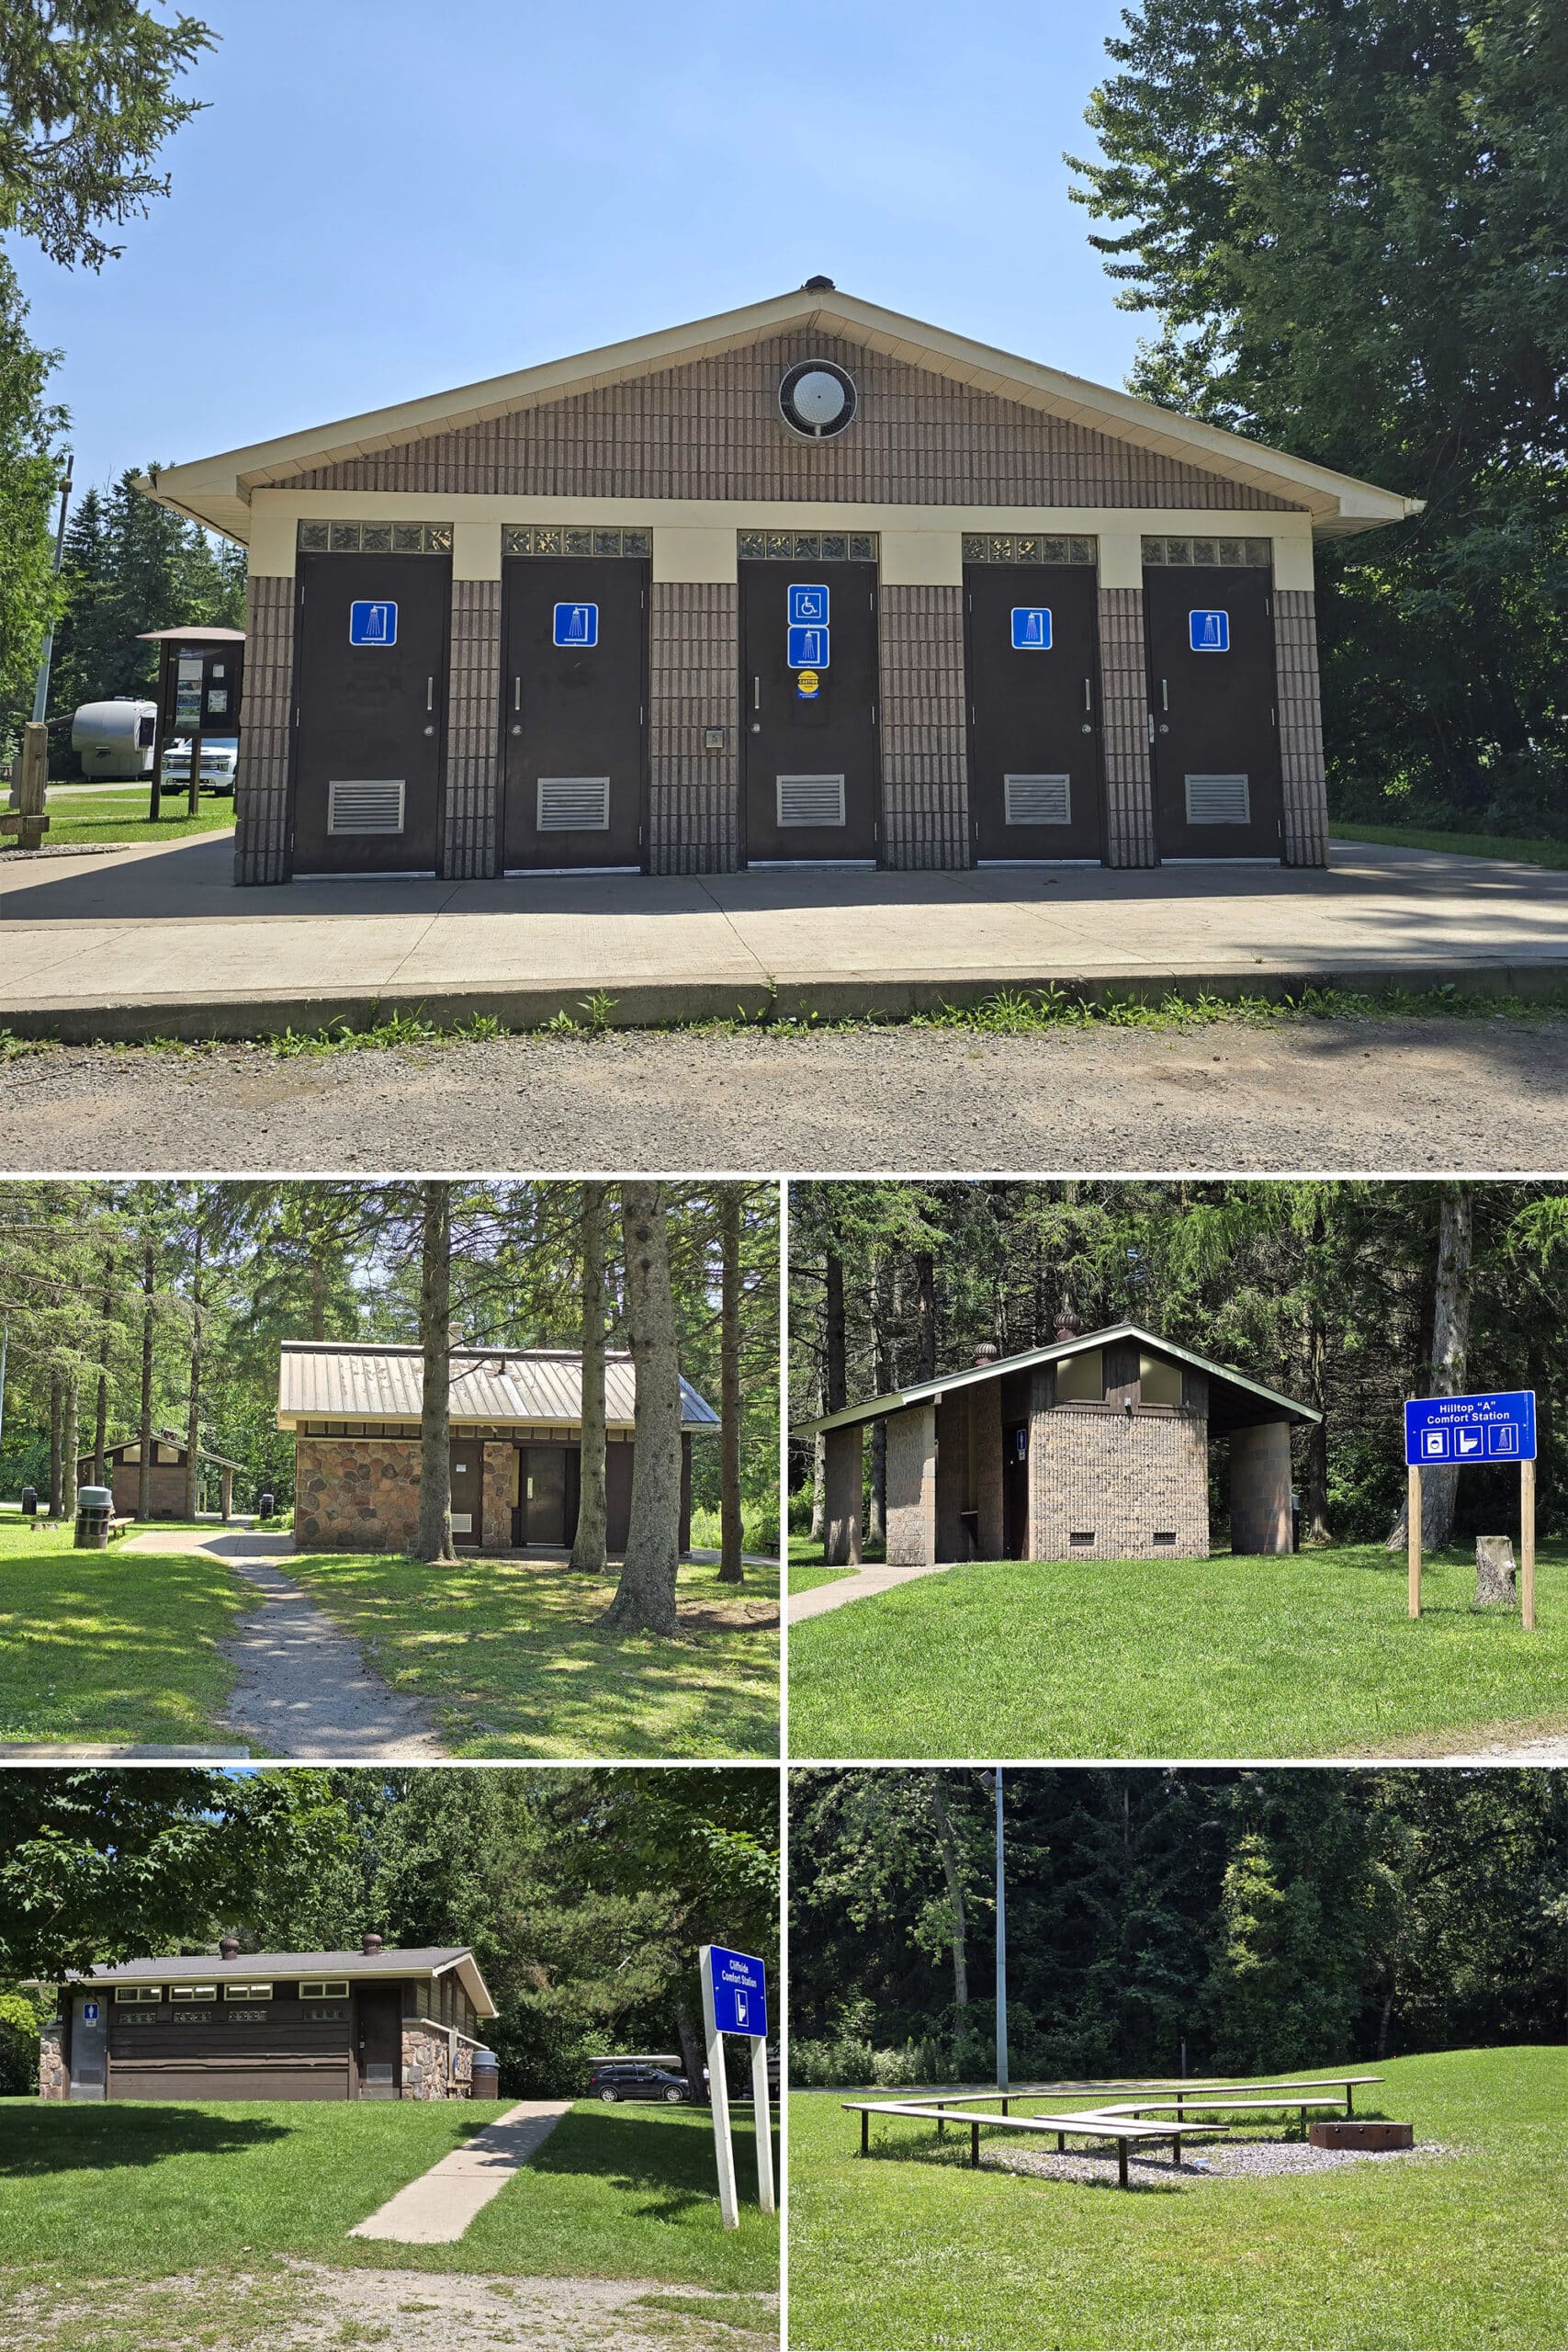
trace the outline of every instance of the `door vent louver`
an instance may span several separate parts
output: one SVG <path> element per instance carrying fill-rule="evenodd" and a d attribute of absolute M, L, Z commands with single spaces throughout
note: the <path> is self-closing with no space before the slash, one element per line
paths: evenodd
<path fill-rule="evenodd" d="M 779 827 L 842 827 L 845 823 L 845 776 L 841 775 L 779 775 L 776 779 L 778 820 Z"/>
<path fill-rule="evenodd" d="M 537 831 L 548 833 L 609 831 L 610 778 L 606 777 L 539 777 L 537 786 Z"/>
<path fill-rule="evenodd" d="M 1005 802 L 1005 821 L 1010 825 L 1070 824 L 1070 778 L 1066 775 L 1008 775 L 1004 776 Z"/>
<path fill-rule="evenodd" d="M 449 1514 L 451 1530 L 454 1535 L 468 1535 L 472 1533 L 473 1521 L 471 1513 L 453 1511 Z"/>
<path fill-rule="evenodd" d="M 328 784 L 328 832 L 330 836 L 381 836 L 400 834 L 404 829 L 404 780 L 332 780 Z"/>
<path fill-rule="evenodd" d="M 1247 775 L 1187 775 L 1185 778 L 1186 821 L 1195 825 L 1230 824 L 1246 826 L 1250 822 L 1249 785 Z"/>

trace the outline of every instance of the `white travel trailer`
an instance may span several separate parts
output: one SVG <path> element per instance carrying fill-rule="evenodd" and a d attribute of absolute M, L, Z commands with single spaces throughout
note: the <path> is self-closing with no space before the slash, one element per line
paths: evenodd
<path fill-rule="evenodd" d="M 72 749 L 79 757 L 84 776 L 89 779 L 134 780 L 152 775 L 158 706 L 154 702 L 119 698 L 85 704 L 74 712 L 72 728 Z"/>

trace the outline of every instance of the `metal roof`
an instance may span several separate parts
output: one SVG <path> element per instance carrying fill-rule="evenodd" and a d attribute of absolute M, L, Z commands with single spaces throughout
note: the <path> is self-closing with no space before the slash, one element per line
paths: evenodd
<path fill-rule="evenodd" d="M 499 2014 L 469 1947 L 387 1949 L 369 1955 L 360 1950 L 329 1951 L 241 1953 L 232 1962 L 212 1955 L 137 1960 L 72 1973 L 66 1981 L 74 1984 L 216 1983 L 303 1979 L 322 1976 L 398 1978 L 433 1978 L 456 1970 L 475 2008 L 482 2017 L 492 2018 Z"/>
<path fill-rule="evenodd" d="M 283 1342 L 280 1358 L 278 1422 L 285 1429 L 302 1419 L 418 1420 L 423 1400 L 423 1351 L 416 1346 L 367 1347 L 355 1343 Z M 462 1348 L 451 1351 L 450 1413 L 454 1424 L 577 1424 L 581 1417 L 581 1354 L 575 1351 Z M 609 1427 L 630 1429 L 634 1421 L 636 1382 L 632 1358 L 624 1351 L 606 1351 L 605 1416 Z M 681 1383 L 682 1429 L 700 1431 L 717 1428 L 719 1417 L 683 1377 Z"/>
<path fill-rule="evenodd" d="M 176 1446 L 183 1454 L 186 1451 L 187 1442 L 185 1432 L 164 1428 L 153 1430 L 151 1433 L 152 1442 Z M 197 1445 L 198 1459 L 235 1470 L 243 1469 L 245 1465 L 239 1461 L 222 1455 L 205 1446 Z M 134 1433 L 105 1446 L 106 1454 L 118 1455 L 127 1447 L 139 1443 L 139 1436 Z M 79 1463 L 95 1460 L 94 1449 L 89 1448 L 78 1456 Z"/>
<path fill-rule="evenodd" d="M 799 1438 L 881 1418 L 906 1406 L 936 1401 L 950 1390 L 996 1378 L 1009 1373 L 1049 1363 L 1123 1340 L 1136 1340 L 1143 1348 L 1203 1372 L 1212 1379 L 1278 1408 L 1279 1417 L 1300 1422 L 1318 1423 L 1324 1418 L 1316 1409 L 1287 1397 L 1228 1366 L 1222 1365 L 1132 1323 L 1125 1322 L 963 1370 L 885 1395 L 797 1425 L 793 1433 Z"/>

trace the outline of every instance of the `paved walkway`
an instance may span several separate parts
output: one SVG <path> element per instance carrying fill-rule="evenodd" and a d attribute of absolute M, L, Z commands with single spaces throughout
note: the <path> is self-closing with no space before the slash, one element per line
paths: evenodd
<path fill-rule="evenodd" d="M 874 1596 L 918 1578 L 945 1572 L 953 1563 L 899 1565 L 874 1563 L 790 1597 L 786 1606 L 786 1622 L 791 1625 L 829 1612 L 857 1600 Z"/>
<path fill-rule="evenodd" d="M 1328 871 L 1191 865 L 1137 872 L 1082 868 L 874 874 L 823 870 L 699 876 L 572 876 L 475 882 L 336 880 L 236 889 L 227 836 L 195 836 L 96 860 L 6 867 L 6 975 L 0 982 L 0 1028 L 73 1038 L 240 1035 L 397 1009 L 453 1020 L 481 1012 L 526 1026 L 604 992 L 619 1024 L 807 1008 L 828 1014 L 886 1012 L 1054 982 L 1092 989 L 1281 990 L 1314 979 L 1351 986 L 1427 985 L 1450 978 L 1508 988 L 1568 981 L 1568 872 L 1404 850 L 1337 846 Z"/>
<path fill-rule="evenodd" d="M 291 1534 L 186 1532 L 127 1537 L 123 1548 L 156 1552 L 204 1550 L 231 1566 L 261 1596 L 257 1614 L 246 1617 L 221 1648 L 237 1667 L 239 1676 L 223 1719 L 225 1727 L 270 1755 L 296 1759 L 431 1760 L 447 1753 L 421 1706 L 391 1690 L 367 1668 L 359 1645 L 344 1634 L 276 1563 L 294 1551 Z"/>
<path fill-rule="evenodd" d="M 408 2244 L 446 2244 L 458 2240 L 477 2213 L 491 2201 L 532 2156 L 570 2109 L 571 2101 L 524 2100 L 407 2186 L 347 2233 L 358 2237 Z"/>

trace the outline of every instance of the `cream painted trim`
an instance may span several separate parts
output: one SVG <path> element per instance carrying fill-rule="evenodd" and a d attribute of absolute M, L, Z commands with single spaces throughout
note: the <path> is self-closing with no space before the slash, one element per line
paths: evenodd
<path fill-rule="evenodd" d="M 1201 422 L 839 292 L 808 292 L 802 288 L 722 314 L 166 469 L 155 489 L 144 477 L 138 485 L 149 495 L 238 539 L 246 537 L 244 508 L 254 489 L 288 473 L 397 446 L 733 350 L 793 327 L 842 335 L 889 357 L 1222 475 L 1249 481 L 1281 495 L 1301 494 L 1325 531 L 1374 527 L 1419 511 L 1423 503 L 1216 429 Z"/>
<path fill-rule="evenodd" d="M 257 491 L 254 501 L 251 576 L 293 576 L 298 522 L 301 517 L 350 520 L 454 520 L 454 578 L 499 579 L 501 524 L 602 522 L 653 528 L 653 578 L 664 582 L 734 583 L 740 529 L 868 530 L 880 534 L 883 581 L 898 585 L 956 585 L 962 579 L 962 537 L 964 532 L 1017 531 L 1094 536 L 1100 541 L 1100 585 L 1140 587 L 1144 534 L 1267 537 L 1274 543 L 1276 583 L 1284 586 L 1312 585 L 1312 517 L 1303 512 L 984 507 L 693 500 L 513 498 L 469 494 L 434 498 L 423 493 L 270 491 Z"/>

